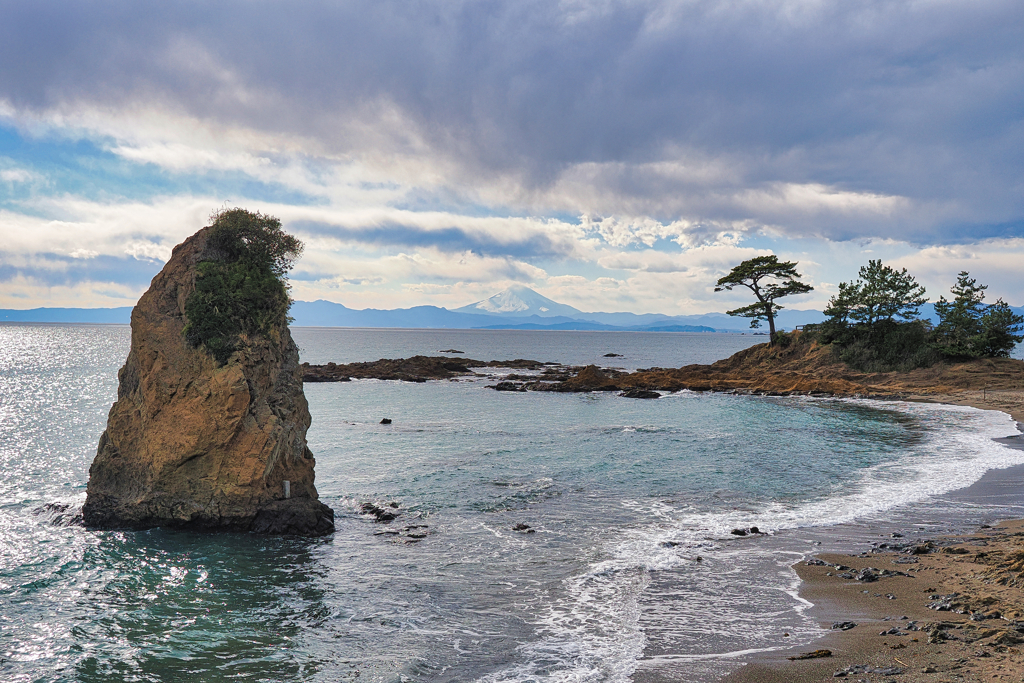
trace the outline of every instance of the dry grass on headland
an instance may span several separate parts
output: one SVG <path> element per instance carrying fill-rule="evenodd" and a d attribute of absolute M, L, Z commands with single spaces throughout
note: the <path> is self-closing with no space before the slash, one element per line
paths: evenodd
<path fill-rule="evenodd" d="M 808 395 L 860 396 L 880 398 L 922 400 L 969 405 L 1008 412 L 1018 420 L 1024 420 L 1024 361 L 1006 358 L 979 359 L 963 362 L 940 362 L 931 367 L 904 372 L 867 373 L 850 368 L 835 357 L 830 347 L 820 345 L 816 342 L 802 343 L 798 333 L 793 343 L 784 348 L 771 348 L 766 345 L 758 345 L 710 365 L 692 365 L 677 369 L 652 369 L 608 378 L 609 382 L 623 388 L 639 387 L 672 391 L 682 389 L 763 393 L 775 395 Z"/>

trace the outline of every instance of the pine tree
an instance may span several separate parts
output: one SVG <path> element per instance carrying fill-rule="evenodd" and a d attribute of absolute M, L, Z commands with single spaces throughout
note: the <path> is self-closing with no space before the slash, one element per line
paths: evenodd
<path fill-rule="evenodd" d="M 1009 357 L 1010 353 L 1019 342 L 1024 341 L 1024 316 L 1014 314 L 1011 308 L 1002 299 L 998 299 L 996 304 L 989 306 L 982 318 L 982 343 L 983 355 L 987 357 Z"/>
<path fill-rule="evenodd" d="M 956 284 L 950 290 L 954 296 L 951 302 L 941 296 L 934 306 L 939 320 L 934 332 L 936 349 L 945 355 L 951 357 L 973 358 L 983 355 L 982 322 L 986 307 L 983 303 L 987 286 L 977 284 L 975 279 L 970 277 L 968 271 L 960 271 Z"/>
<path fill-rule="evenodd" d="M 776 343 L 775 315 L 784 308 L 775 301 L 782 297 L 814 291 L 812 287 L 798 280 L 802 275 L 796 272 L 796 262 L 780 262 L 777 256 L 771 255 L 746 260 L 732 269 L 730 273 L 718 280 L 714 291 L 732 290 L 736 286 L 744 286 L 751 290 L 757 299 L 756 303 L 733 310 L 727 311 L 727 315 L 751 318 L 751 328 L 758 328 L 761 321 L 768 321 L 770 336 L 770 346 Z"/>
<path fill-rule="evenodd" d="M 1024 337 L 1020 333 L 1024 323 L 1024 316 L 1017 315 L 1001 298 L 995 304 L 987 306 L 983 303 L 987 286 L 978 284 L 965 270 L 958 274 L 957 282 L 950 290 L 954 297 L 952 301 L 947 301 L 941 296 L 935 307 L 940 323 L 936 326 L 934 346 L 944 355 L 953 358 L 1007 357 L 1013 349 Z"/>
<path fill-rule="evenodd" d="M 860 268 L 858 282 L 854 286 L 856 290 L 855 304 L 849 311 L 849 317 L 854 321 L 872 326 L 881 321 L 898 322 L 906 322 L 916 319 L 920 308 L 927 300 L 924 287 L 919 285 L 914 277 L 905 270 L 898 271 L 891 267 L 883 265 L 881 260 L 869 260 L 869 264 Z"/>

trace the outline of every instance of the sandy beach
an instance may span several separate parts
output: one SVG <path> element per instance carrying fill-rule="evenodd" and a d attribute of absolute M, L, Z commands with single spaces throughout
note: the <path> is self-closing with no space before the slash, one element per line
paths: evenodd
<path fill-rule="evenodd" d="M 809 646 L 758 656 L 724 679 L 729 683 L 798 683 L 829 680 L 933 682 L 1024 681 L 1024 519 L 984 526 L 973 533 L 904 543 L 895 537 L 884 552 L 821 555 L 794 566 L 802 582 L 799 595 L 815 605 L 809 613 L 829 633 Z M 960 394 L 914 398 L 1008 412 L 1018 421 L 1018 429 L 1024 432 L 1023 392 L 1003 391 L 975 395 Z M 1024 449 L 1024 435 L 998 440 L 1009 447 Z"/>

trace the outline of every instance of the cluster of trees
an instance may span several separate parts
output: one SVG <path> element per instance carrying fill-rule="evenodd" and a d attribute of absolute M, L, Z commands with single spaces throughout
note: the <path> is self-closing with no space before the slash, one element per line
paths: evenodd
<path fill-rule="evenodd" d="M 982 357 L 1006 357 L 1023 338 L 1024 316 L 1017 315 L 1001 298 L 991 305 L 984 304 L 986 285 L 980 285 L 966 272 L 961 272 L 951 290 L 952 300 L 940 297 L 934 308 L 939 321 L 935 326 L 919 318 L 920 308 L 928 301 L 925 290 L 906 269 L 898 270 L 871 259 L 860 271 L 857 280 L 840 284 L 838 293 L 831 298 L 824 312 L 828 319 L 813 332 L 821 342 L 834 344 L 842 359 L 853 366 L 868 370 L 908 369 L 927 366 L 942 358 L 967 359 Z M 765 256 L 744 261 L 717 282 L 715 291 L 730 290 L 738 285 L 750 289 L 758 302 L 727 312 L 732 315 L 752 318 L 751 326 L 757 328 L 763 320 L 769 324 L 772 346 L 784 339 L 775 329 L 775 316 L 782 307 L 776 299 L 813 290 L 810 286 L 800 281 L 795 262 L 780 262 L 776 256 Z"/>
<path fill-rule="evenodd" d="M 185 309 L 187 322 L 183 332 L 187 341 L 194 347 L 204 347 L 220 364 L 224 364 L 239 347 L 243 338 L 258 335 L 268 336 L 288 323 L 287 314 L 291 304 L 288 285 L 284 277 L 304 247 L 300 240 L 283 232 L 280 220 L 274 217 L 241 209 L 230 209 L 213 214 L 203 261 L 198 264 L 195 288 L 186 300 Z"/>

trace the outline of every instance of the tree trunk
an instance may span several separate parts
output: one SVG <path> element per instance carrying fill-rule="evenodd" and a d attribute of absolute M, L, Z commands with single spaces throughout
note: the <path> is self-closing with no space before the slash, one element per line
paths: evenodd
<path fill-rule="evenodd" d="M 769 324 L 770 336 L 769 346 L 774 346 L 776 342 L 776 330 L 774 318 L 774 314 L 770 302 L 765 308 L 766 316 Z"/>

